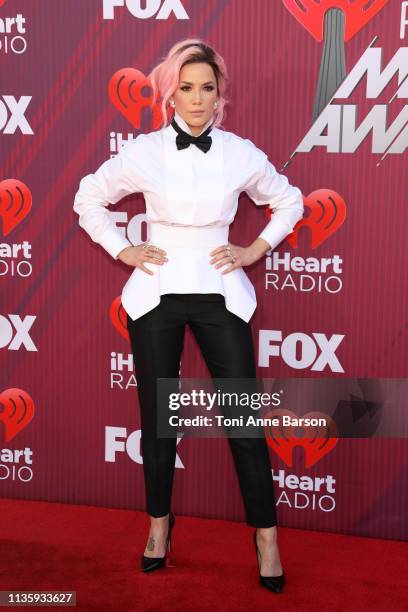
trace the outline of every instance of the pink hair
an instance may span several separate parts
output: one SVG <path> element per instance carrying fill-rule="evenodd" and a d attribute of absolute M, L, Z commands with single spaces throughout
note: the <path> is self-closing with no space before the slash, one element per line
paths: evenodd
<path fill-rule="evenodd" d="M 167 126 L 171 121 L 173 115 L 168 116 L 168 111 L 173 110 L 169 105 L 170 98 L 178 86 L 180 70 L 186 63 L 207 62 L 213 69 L 216 79 L 219 99 L 217 107 L 214 111 L 214 127 L 219 127 L 224 117 L 224 108 L 227 103 L 226 92 L 228 81 L 228 75 L 223 58 L 199 38 L 191 38 L 176 43 L 170 50 L 164 60 L 155 67 L 148 76 L 152 84 L 153 94 L 152 106 L 161 98 L 162 126 Z"/>

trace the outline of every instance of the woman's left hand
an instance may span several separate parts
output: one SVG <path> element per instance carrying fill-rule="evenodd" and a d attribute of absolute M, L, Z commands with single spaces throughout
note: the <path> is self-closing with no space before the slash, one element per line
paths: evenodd
<path fill-rule="evenodd" d="M 225 274 L 231 272 L 231 271 L 240 267 L 249 265 L 255 262 L 261 255 L 257 256 L 252 246 L 246 247 L 242 247 L 228 243 L 227 245 L 223 245 L 210 252 L 211 259 L 210 262 L 215 268 L 219 268 L 228 264 L 230 265 L 220 273 Z"/>

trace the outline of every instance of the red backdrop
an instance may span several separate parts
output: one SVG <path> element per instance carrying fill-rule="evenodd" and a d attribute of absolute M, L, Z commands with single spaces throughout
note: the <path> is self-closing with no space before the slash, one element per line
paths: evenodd
<path fill-rule="evenodd" d="M 362 12 L 360 2 L 329 0 L 302 11 L 297 2 L 275 0 L 155 0 L 118 2 L 95 0 L 65 2 L 8 0 L 0 3 L 0 171 L 0 275 L 1 437 L 0 484 L 2 496 L 141 509 L 145 508 L 137 395 L 129 344 L 118 311 L 118 297 L 131 270 L 113 259 L 81 230 L 72 207 L 79 180 L 116 152 L 123 140 L 154 129 L 151 111 L 137 112 L 137 101 L 126 109 L 118 96 L 118 75 L 125 94 L 134 68 L 146 75 L 178 39 L 200 36 L 224 55 L 231 81 L 225 128 L 253 141 L 305 196 L 305 218 L 277 249 L 246 271 L 257 289 L 258 307 L 251 322 L 261 378 L 402 378 L 407 376 L 407 231 L 406 198 L 407 88 L 403 81 L 408 65 L 399 2 L 381 0 Z M 307 468 L 302 448 L 295 448 L 292 466 L 270 449 L 281 525 L 401 539 L 406 538 L 408 446 L 405 439 L 379 439 L 372 430 L 370 439 L 340 440 L 332 451 Z M 172 506 L 176 512 L 244 520 L 244 510 L 226 440 L 183 439 L 179 444 Z M 243 193 L 230 236 L 232 243 L 248 245 L 266 224 L 266 210 L 257 208 Z M 119 226 L 132 241 L 146 238 L 143 197 L 135 195 L 110 208 Z M 334 491 L 313 490 L 301 497 L 281 479 L 288 475 L 334 478 Z M 206 367 L 188 330 L 181 374 L 187 377 L 207 377 Z M 314 334 L 340 335 L 334 364 L 315 365 L 321 350 Z M 337 12 L 337 53 L 330 55 L 329 34 L 321 10 L 338 8 L 346 18 Z M 304 412 L 325 408 L 308 405 L 305 397 Z M 387 408 L 382 406 L 381 421 L 387 422 Z"/>

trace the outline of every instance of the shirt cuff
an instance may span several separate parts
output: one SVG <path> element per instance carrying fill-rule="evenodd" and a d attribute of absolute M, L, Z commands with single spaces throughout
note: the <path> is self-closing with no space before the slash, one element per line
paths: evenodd
<path fill-rule="evenodd" d="M 261 238 L 267 242 L 272 250 L 282 242 L 293 230 L 288 224 L 283 222 L 273 215 L 272 216 L 271 220 L 258 237 Z"/>
<path fill-rule="evenodd" d="M 118 230 L 111 228 L 107 228 L 98 240 L 98 243 L 116 260 L 120 252 L 125 248 L 134 245 L 126 239 Z"/>

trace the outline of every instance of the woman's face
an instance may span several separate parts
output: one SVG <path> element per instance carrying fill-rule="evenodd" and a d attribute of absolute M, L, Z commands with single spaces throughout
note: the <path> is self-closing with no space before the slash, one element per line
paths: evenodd
<path fill-rule="evenodd" d="M 208 63 L 201 62 L 184 65 L 180 71 L 179 78 L 179 84 L 171 99 L 175 101 L 175 109 L 189 126 L 193 135 L 199 135 L 203 127 L 212 117 L 214 110 L 214 103 L 218 98 L 216 78 L 212 67 Z"/>

